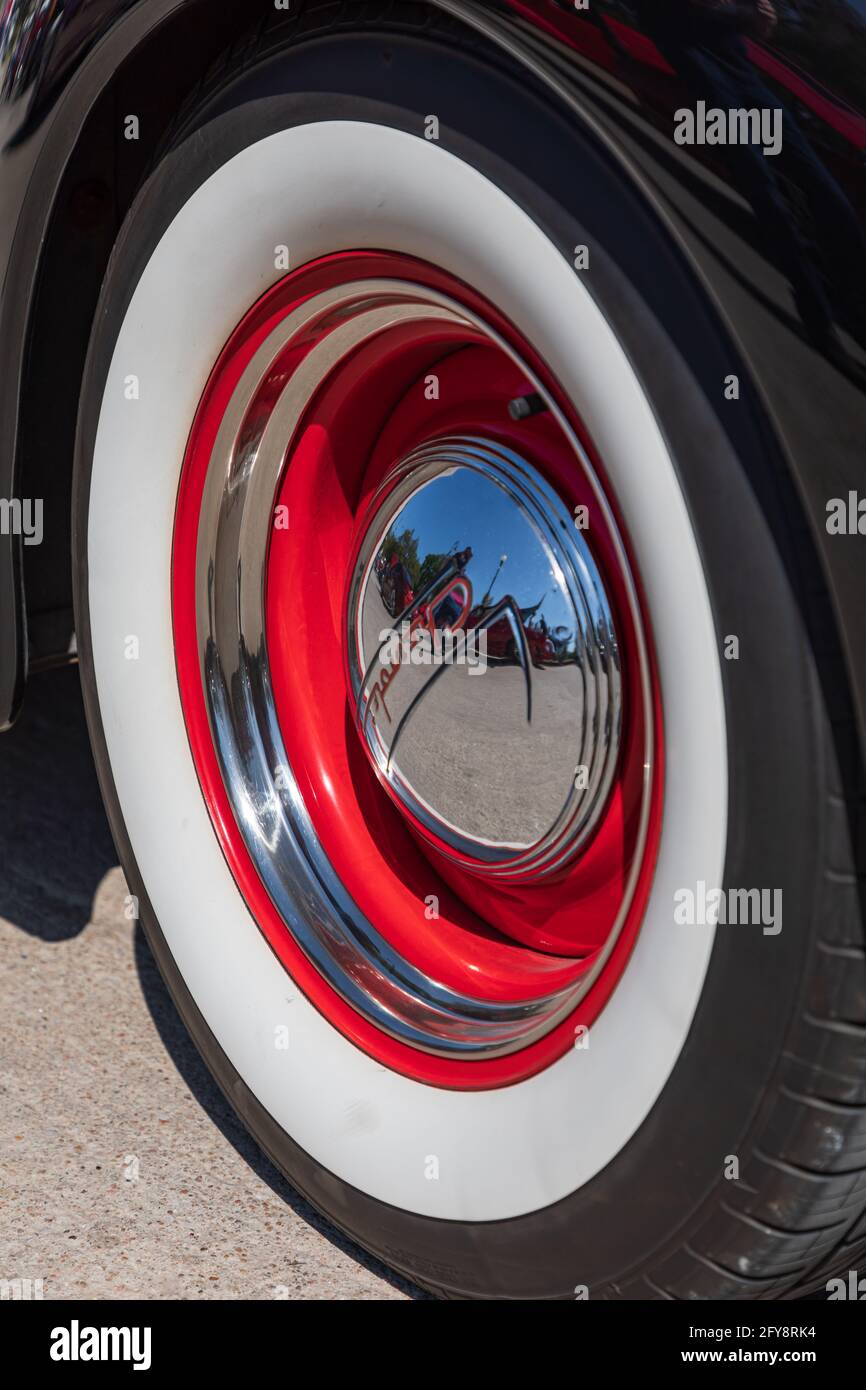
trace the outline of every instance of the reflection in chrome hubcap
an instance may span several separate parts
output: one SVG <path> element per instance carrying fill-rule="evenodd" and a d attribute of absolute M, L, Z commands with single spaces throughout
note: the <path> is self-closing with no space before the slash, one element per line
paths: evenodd
<path fill-rule="evenodd" d="M 592 833 L 611 787 L 619 745 L 621 706 L 619 659 L 610 608 L 592 555 L 569 513 L 534 467 L 498 444 L 475 438 L 445 438 L 423 446 L 394 470 L 379 490 L 354 571 L 349 606 L 350 669 L 359 727 L 383 783 L 435 845 L 483 873 L 526 879 L 550 872 L 571 858 Z"/>

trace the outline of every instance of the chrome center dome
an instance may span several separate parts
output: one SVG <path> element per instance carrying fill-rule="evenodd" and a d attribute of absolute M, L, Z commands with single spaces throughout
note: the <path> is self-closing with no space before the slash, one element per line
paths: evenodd
<path fill-rule="evenodd" d="M 349 674 L 358 731 L 381 782 L 414 827 L 438 851 L 483 875 L 524 880 L 549 874 L 580 853 L 604 809 L 619 753 L 622 695 L 619 657 L 611 606 L 584 532 L 540 473 L 511 450 L 484 438 L 454 437 L 429 442 L 390 471 L 372 502 L 351 576 L 347 617 Z"/>

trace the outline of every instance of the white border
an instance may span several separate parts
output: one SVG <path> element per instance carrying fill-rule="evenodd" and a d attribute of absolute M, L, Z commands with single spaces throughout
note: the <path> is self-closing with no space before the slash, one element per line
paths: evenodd
<path fill-rule="evenodd" d="M 702 568 L 682 494 L 653 414 L 612 331 L 571 265 L 521 209 L 476 170 L 432 142 L 369 123 L 326 122 L 277 133 L 245 149 L 209 177 L 172 222 L 143 272 L 119 335 L 108 376 L 95 445 L 89 516 L 90 612 L 96 677 L 106 741 L 127 830 L 156 914 L 185 982 L 223 1050 L 264 1107 L 324 1167 L 374 1197 L 417 1213 L 469 1222 L 514 1217 L 562 1199 L 609 1163 L 646 1117 L 675 1064 L 699 998 L 713 938 L 712 927 L 675 927 L 672 896 L 680 886 L 722 882 L 727 812 L 726 738 L 718 650 Z M 591 1033 L 589 1044 L 525 1083 L 478 1094 L 437 1090 L 394 1074 L 347 1042 L 299 993 L 249 917 L 213 833 L 191 760 L 178 695 L 172 644 L 170 566 L 175 493 L 189 427 L 208 373 L 229 333 L 252 302 L 275 280 L 274 247 L 288 245 L 293 266 L 340 249 L 372 248 L 412 254 L 441 265 L 495 302 L 547 361 L 573 398 L 599 449 L 630 533 L 655 635 L 665 711 L 666 803 L 658 866 L 645 923 L 621 984 Z M 140 399 L 126 400 L 124 378 L 139 377 Z M 275 1048 L 275 1027 L 288 1026 L 289 1050 Z M 141 641 L 138 661 L 125 658 L 125 637 Z M 429 1155 L 439 1159 L 439 1180 L 425 1177 Z"/>

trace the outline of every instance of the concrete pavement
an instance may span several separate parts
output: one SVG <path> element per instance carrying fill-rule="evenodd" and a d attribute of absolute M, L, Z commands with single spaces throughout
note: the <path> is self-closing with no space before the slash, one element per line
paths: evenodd
<path fill-rule="evenodd" d="M 44 1299 L 403 1299 L 422 1296 L 328 1226 L 283 1180 L 240 1125 L 198 1056 L 166 992 L 140 929 L 123 915 L 126 888 L 104 816 L 88 745 L 76 668 L 34 677 L 21 723 L 0 739 L 0 1270 L 0 1279 L 41 1279 Z"/>

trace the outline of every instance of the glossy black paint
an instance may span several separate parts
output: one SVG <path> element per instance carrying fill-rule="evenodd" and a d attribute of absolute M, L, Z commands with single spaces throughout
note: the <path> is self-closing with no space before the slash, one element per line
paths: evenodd
<path fill-rule="evenodd" d="M 570 0 L 433 0 L 439 7 L 467 20 L 533 65 L 609 144 L 613 156 L 650 199 L 730 327 L 733 357 L 745 361 L 763 398 L 769 424 L 789 462 L 833 604 L 818 621 L 839 630 L 866 750 L 866 536 L 827 534 L 827 501 L 866 487 L 862 455 L 866 417 L 866 0 L 775 0 L 776 26 L 756 18 L 757 0 L 731 0 L 725 25 L 696 35 L 695 0 L 590 0 L 589 11 L 576 11 Z M 23 554 L 16 538 L 0 536 L 0 727 L 10 721 L 21 699 L 26 661 L 22 578 L 33 648 L 57 646 L 69 606 L 68 492 L 78 388 L 92 313 L 110 247 L 137 184 L 182 100 L 219 51 L 258 22 L 291 25 L 267 0 L 223 0 L 218 7 L 195 0 L 8 0 L 2 9 L 0 60 L 0 332 L 0 496 L 46 496 L 46 542 Z M 702 99 L 710 106 L 779 105 L 784 111 L 785 150 L 777 163 L 753 152 L 676 144 L 675 112 Z M 131 110 L 143 115 L 141 140 L 134 150 L 121 144 L 122 115 Z M 731 564 L 737 564 L 736 536 L 731 537 Z"/>
<path fill-rule="evenodd" d="M 173 114 L 216 56 L 252 23 L 248 0 L 222 0 L 218 8 L 193 0 L 5 0 L 0 7 L 0 355 L 0 499 L 17 496 L 45 498 L 45 538 L 42 546 L 22 548 L 19 537 L 0 535 L 0 730 L 9 726 L 20 708 L 28 668 L 65 650 L 72 630 L 70 561 L 71 471 L 78 392 L 92 317 L 111 246 L 137 186 Z M 142 139 L 121 146 L 124 114 L 131 110 L 141 117 Z"/>

